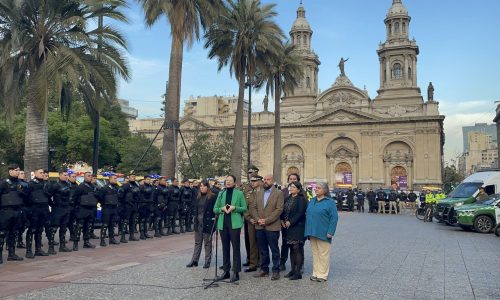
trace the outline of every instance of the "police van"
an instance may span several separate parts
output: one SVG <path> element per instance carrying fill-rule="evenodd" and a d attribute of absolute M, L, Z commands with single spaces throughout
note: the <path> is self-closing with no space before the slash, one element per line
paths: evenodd
<path fill-rule="evenodd" d="M 479 193 L 479 188 L 483 187 L 485 192 L 489 195 L 500 193 L 500 169 L 485 169 L 473 174 L 468 177 L 459 185 L 444 199 L 439 201 L 437 205 L 437 212 L 435 216 L 439 220 L 443 221 L 449 225 L 453 225 L 457 224 L 457 218 L 456 209 L 466 204 L 470 204 L 476 202 L 476 198 Z"/>

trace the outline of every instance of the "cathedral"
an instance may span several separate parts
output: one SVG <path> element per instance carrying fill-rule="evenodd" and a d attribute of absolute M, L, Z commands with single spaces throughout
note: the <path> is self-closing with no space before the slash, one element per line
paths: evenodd
<path fill-rule="evenodd" d="M 425 101 L 417 82 L 419 48 L 415 40 L 409 38 L 411 16 L 401 0 L 394 0 L 384 20 L 386 28 L 386 41 L 380 44 L 377 50 L 380 64 L 380 85 L 375 99 L 370 98 L 367 91 L 354 86 L 344 71 L 344 58 L 339 63 L 340 74 L 329 88 L 319 92 L 318 83 L 320 60 L 317 54 L 311 49 L 313 31 L 307 19 L 305 9 L 301 4 L 297 11 L 297 15 L 290 32 L 290 39 L 302 60 L 304 75 L 294 92 L 285 94 L 281 102 L 282 154 L 282 178 L 275 180 L 284 184 L 289 173 L 299 173 L 304 183 L 327 182 L 330 186 L 340 187 L 377 188 L 397 185 L 401 189 L 418 189 L 441 186 L 444 138 L 443 126 L 444 116 L 439 114 L 439 103 L 433 100 L 433 89 L 429 86 L 429 95 Z M 252 163 L 260 168 L 262 174 L 271 173 L 273 165 L 273 141 L 274 113 L 265 111 L 251 113 L 252 136 L 251 151 Z M 180 127 L 188 138 L 199 130 L 215 133 L 224 129 L 234 129 L 235 115 L 230 109 L 220 109 L 210 113 L 199 113 L 192 106 L 187 108 Z M 228 107 L 226 102 L 219 100 L 220 105 Z"/>

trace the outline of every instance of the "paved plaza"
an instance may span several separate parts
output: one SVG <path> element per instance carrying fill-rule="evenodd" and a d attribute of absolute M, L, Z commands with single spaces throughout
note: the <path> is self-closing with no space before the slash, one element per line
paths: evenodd
<path fill-rule="evenodd" d="M 83 249 L 78 252 L 15 263 L 7 263 L 0 267 L 0 296 L 12 299 L 208 299 L 500 299 L 500 239 L 492 234 L 484 235 L 434 223 L 424 223 L 409 215 L 381 215 L 350 213 L 340 213 L 339 227 L 333 243 L 330 276 L 327 283 L 312 282 L 308 279 L 312 268 L 310 246 L 306 243 L 305 279 L 293 282 L 282 277 L 279 281 L 252 277 L 253 273 L 241 273 L 239 284 L 221 283 L 219 287 L 203 290 L 203 278 L 213 278 L 214 269 L 205 270 L 200 267 L 191 269 L 184 268 L 191 258 L 192 234 L 181 235 L 118 246 L 91 250 Z M 219 250 L 219 262 L 222 255 Z M 25 281 L 17 283 L 7 281 Z"/>

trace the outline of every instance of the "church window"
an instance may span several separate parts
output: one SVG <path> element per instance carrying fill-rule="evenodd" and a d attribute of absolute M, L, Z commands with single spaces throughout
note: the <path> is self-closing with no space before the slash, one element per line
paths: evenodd
<path fill-rule="evenodd" d="M 393 78 L 396 79 L 402 79 L 402 68 L 400 63 L 395 63 L 393 66 Z"/>
<path fill-rule="evenodd" d="M 410 67 L 408 67 L 408 78 L 411 79 L 412 79 L 412 68 Z"/>
<path fill-rule="evenodd" d="M 406 24 L 404 21 L 402 24 L 402 29 L 403 33 L 406 33 Z"/>
<path fill-rule="evenodd" d="M 307 45 L 307 38 L 305 34 L 303 37 L 303 44 L 306 45 Z"/>
<path fill-rule="evenodd" d="M 301 34 L 297 35 L 297 45 L 300 45 L 301 43 L 301 35 L 299 35 Z"/>
<path fill-rule="evenodd" d="M 306 79 L 306 84 L 307 88 L 310 88 L 311 86 L 311 81 L 309 76 L 307 76 Z"/>
<path fill-rule="evenodd" d="M 393 34 L 392 33 L 392 24 L 388 24 L 388 27 L 389 35 Z"/>
<path fill-rule="evenodd" d="M 400 31 L 400 27 L 399 29 L 400 24 L 401 23 L 397 22 L 395 24 L 395 33 L 399 33 Z"/>

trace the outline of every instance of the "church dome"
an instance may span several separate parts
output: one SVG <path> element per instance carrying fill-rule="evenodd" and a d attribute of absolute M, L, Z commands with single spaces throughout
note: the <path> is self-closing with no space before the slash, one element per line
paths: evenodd
<path fill-rule="evenodd" d="M 407 9 L 402 2 L 402 0 L 393 0 L 393 3 L 387 14 L 387 17 L 398 16 L 404 15 L 406 16 L 408 15 L 408 11 Z"/>
<path fill-rule="evenodd" d="M 311 28 L 310 25 L 305 16 L 305 10 L 303 6 L 300 6 L 297 11 L 297 18 L 294 22 L 292 27 L 292 31 L 299 30 L 309 30 L 310 32 Z"/>

